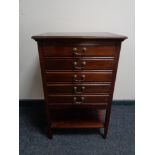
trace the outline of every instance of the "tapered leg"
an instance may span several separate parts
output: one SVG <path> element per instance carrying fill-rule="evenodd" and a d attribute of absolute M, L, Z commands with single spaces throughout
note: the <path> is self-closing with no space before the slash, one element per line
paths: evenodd
<path fill-rule="evenodd" d="M 104 131 L 103 138 L 105 138 L 106 139 L 108 131 L 109 123 L 110 119 L 111 107 L 110 105 L 106 110 L 105 123 L 104 127 Z"/>
<path fill-rule="evenodd" d="M 49 139 L 52 139 L 52 131 L 51 127 L 48 126 L 47 135 Z"/>
<path fill-rule="evenodd" d="M 49 139 L 52 139 L 52 134 L 51 121 L 51 117 L 49 108 L 47 102 L 46 105 L 46 113 L 47 127 L 47 135 Z"/>

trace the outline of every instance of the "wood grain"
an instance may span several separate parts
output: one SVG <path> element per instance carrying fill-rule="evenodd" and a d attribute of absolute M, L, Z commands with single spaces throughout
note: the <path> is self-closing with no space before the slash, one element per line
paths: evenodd
<path fill-rule="evenodd" d="M 104 126 L 104 111 L 99 110 L 77 109 L 64 109 L 62 110 L 55 110 L 51 111 L 52 115 L 51 114 L 52 119 L 51 126 L 53 128 L 100 128 Z"/>
<path fill-rule="evenodd" d="M 90 94 L 95 94 L 110 93 L 112 91 L 112 87 L 110 83 L 100 84 L 85 84 L 87 83 L 81 84 L 72 84 L 66 83 L 60 84 L 60 83 L 58 84 L 47 84 L 48 95 L 49 94 L 88 94 L 92 93 Z M 75 90 L 76 87 L 76 92 Z M 82 89 L 83 88 L 85 89 Z"/>
<path fill-rule="evenodd" d="M 44 93 L 45 101 L 45 105 L 47 117 L 48 137 L 52 139 L 52 128 L 99 128 L 104 127 L 104 138 L 106 138 L 108 132 L 114 87 L 115 83 L 118 64 L 121 45 L 121 42 L 128 38 L 125 36 L 108 33 L 50 33 L 34 36 L 31 37 L 38 42 L 38 47 L 41 70 Z M 105 109 L 105 112 L 102 116 L 99 111 Z"/>
<path fill-rule="evenodd" d="M 45 62 L 45 69 L 49 71 L 58 70 L 68 70 L 66 71 L 73 70 L 73 71 L 80 70 L 108 70 L 112 69 L 111 70 L 115 68 L 116 61 L 112 58 L 96 59 L 81 58 L 79 59 L 46 59 Z"/>
<path fill-rule="evenodd" d="M 71 81 L 75 83 L 88 82 L 108 82 L 112 81 L 113 77 L 113 72 L 111 71 L 94 72 L 84 72 L 80 71 L 82 72 L 45 72 L 46 76 L 47 83 L 48 82 L 71 82 Z"/>

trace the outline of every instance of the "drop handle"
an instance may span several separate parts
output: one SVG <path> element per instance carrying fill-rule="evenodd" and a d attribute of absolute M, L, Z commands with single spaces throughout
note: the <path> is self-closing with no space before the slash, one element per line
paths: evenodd
<path fill-rule="evenodd" d="M 77 66 L 77 62 L 73 62 L 74 67 Z"/>
<path fill-rule="evenodd" d="M 83 61 L 82 64 L 84 67 L 86 65 L 86 61 Z"/>
<path fill-rule="evenodd" d="M 79 80 L 77 76 L 75 73 L 73 80 L 73 81 L 77 82 L 81 82 L 85 80 L 85 75 L 82 75 Z"/>
<path fill-rule="evenodd" d="M 86 61 L 84 61 L 81 63 L 82 64 L 78 66 L 78 62 L 75 61 L 74 63 L 73 61 L 74 69 L 80 69 L 78 70 L 83 69 L 84 69 L 84 68 L 86 65 Z"/>
<path fill-rule="evenodd" d="M 77 87 L 74 87 L 74 93 L 83 93 L 85 89 L 84 85 L 81 89 L 81 92 L 80 90 L 79 92 Z"/>
<path fill-rule="evenodd" d="M 78 52 L 78 50 L 75 46 L 72 50 L 74 54 L 74 56 L 82 56 L 82 54 L 84 54 L 87 50 L 87 48 L 85 47 L 82 48 L 81 52 Z"/>
<path fill-rule="evenodd" d="M 78 100 L 77 102 L 77 97 L 74 97 L 74 104 L 80 104 L 84 103 L 85 97 L 81 97 L 79 102 Z"/>
<path fill-rule="evenodd" d="M 74 52 L 77 52 L 78 49 L 75 47 L 73 49 Z"/>
<path fill-rule="evenodd" d="M 72 49 L 74 56 L 81 56 L 81 53 L 79 53 L 77 48 L 75 47 Z"/>
<path fill-rule="evenodd" d="M 84 51 L 82 52 L 86 52 L 87 50 L 87 48 L 85 46 L 82 50 Z"/>

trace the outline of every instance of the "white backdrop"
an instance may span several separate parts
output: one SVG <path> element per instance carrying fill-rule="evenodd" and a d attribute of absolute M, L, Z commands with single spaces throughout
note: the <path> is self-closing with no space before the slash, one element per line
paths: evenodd
<path fill-rule="evenodd" d="M 20 54 L 19 83 L 20 87 L 19 88 L 20 91 L 19 95 L 20 99 L 43 99 L 43 94 L 38 54 L 37 45 L 35 41 L 31 39 L 32 35 L 49 32 L 111 32 L 120 34 L 128 36 L 128 40 L 123 42 L 121 52 L 115 88 L 114 99 L 135 99 L 135 93 L 134 74 L 135 70 L 134 57 L 134 47 L 135 49 L 134 41 L 134 0 L 63 0 L 20 0 L 20 46 L 19 50 Z"/>

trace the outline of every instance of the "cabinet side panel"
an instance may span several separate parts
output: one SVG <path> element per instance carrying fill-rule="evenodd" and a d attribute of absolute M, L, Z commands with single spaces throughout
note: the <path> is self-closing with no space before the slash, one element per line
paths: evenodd
<path fill-rule="evenodd" d="M 107 107 L 105 118 L 104 131 L 104 138 L 108 137 L 107 136 L 107 134 L 109 125 L 111 110 L 111 108 L 113 96 L 115 83 L 117 71 L 119 59 L 120 52 L 121 42 L 116 42 L 115 44 L 115 48 L 116 56 L 115 54 L 116 64 L 116 68 L 113 73 L 112 88 L 111 96 L 110 101 Z"/>
<path fill-rule="evenodd" d="M 39 55 L 40 65 L 41 71 L 42 81 L 44 94 L 44 98 L 45 106 L 46 114 L 48 129 L 48 136 L 51 137 L 51 118 L 49 108 L 47 103 L 47 99 L 48 93 L 47 95 L 46 81 L 46 77 L 44 76 L 47 76 L 43 73 L 45 73 L 45 69 L 43 57 L 43 45 L 42 41 L 38 41 L 38 49 Z"/>

